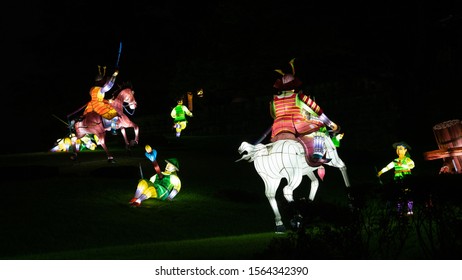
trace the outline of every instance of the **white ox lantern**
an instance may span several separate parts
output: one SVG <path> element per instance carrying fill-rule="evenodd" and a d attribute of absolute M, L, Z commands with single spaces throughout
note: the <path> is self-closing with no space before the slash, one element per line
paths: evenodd
<path fill-rule="evenodd" d="M 324 173 L 324 168 L 322 165 L 318 167 L 311 167 L 306 163 L 304 150 L 301 144 L 295 140 L 280 140 L 273 143 L 253 145 L 243 141 L 238 150 L 242 157 L 236 161 L 245 160 L 250 162 L 254 162 L 255 169 L 263 180 L 265 185 L 265 194 L 271 206 L 275 216 L 276 229 L 276 233 L 281 233 L 285 232 L 285 227 L 283 224 L 275 196 L 281 180 L 283 178 L 287 179 L 287 184 L 283 189 L 283 193 L 285 198 L 289 203 L 294 201 L 293 192 L 300 184 L 304 175 L 308 176 L 311 181 L 311 188 L 309 196 L 309 200 L 313 201 L 315 197 L 319 184 L 318 179 L 313 172 L 318 169 Z M 341 170 L 346 187 L 350 187 L 350 183 L 348 178 L 346 165 L 339 157 L 335 146 L 331 139 L 326 135 L 324 135 L 324 142 L 326 150 L 326 157 L 332 160 L 325 165 L 333 166 Z"/>

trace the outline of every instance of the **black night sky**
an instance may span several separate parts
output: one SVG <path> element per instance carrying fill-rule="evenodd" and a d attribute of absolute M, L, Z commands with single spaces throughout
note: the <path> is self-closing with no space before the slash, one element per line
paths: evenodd
<path fill-rule="evenodd" d="M 3 114 L 6 124 L 3 134 L 2 152 L 45 151 L 50 148 L 54 140 L 62 136 L 63 125 L 51 115 L 63 117 L 85 104 L 98 65 L 107 65 L 110 73 L 114 69 L 119 43 L 123 43 L 118 82 L 131 81 L 134 87 L 139 105 L 137 116 L 166 115 L 175 104 L 175 96 L 204 87 L 208 106 L 230 109 L 238 99 L 249 104 L 249 108 L 241 118 L 256 119 L 255 134 L 263 132 L 270 117 L 267 111 L 267 102 L 273 92 L 272 86 L 278 75 L 273 69 L 289 70 L 288 60 L 294 57 L 297 74 L 304 83 L 304 91 L 314 96 L 329 117 L 341 126 L 346 135 L 345 144 L 354 150 L 363 148 L 380 149 L 396 141 L 405 140 L 422 152 L 437 149 L 432 130 L 433 125 L 448 120 L 460 118 L 460 101 L 462 65 L 462 23 L 461 4 L 456 1 L 295 1 L 206 1 L 168 1 L 162 2 L 144 0 L 118 4 L 108 1 L 65 1 L 58 4 L 47 1 L 19 1 L 7 3 L 2 16 Z M 209 110 L 206 118 L 234 122 L 232 110 Z"/>

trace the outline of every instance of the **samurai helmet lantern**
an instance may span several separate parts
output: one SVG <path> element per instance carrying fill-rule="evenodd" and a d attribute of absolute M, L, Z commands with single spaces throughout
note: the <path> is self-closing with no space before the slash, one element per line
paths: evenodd
<path fill-rule="evenodd" d="M 96 77 L 95 78 L 95 83 L 98 85 L 103 85 L 105 82 L 106 70 L 106 66 L 102 66 L 98 65 L 98 72 Z"/>
<path fill-rule="evenodd" d="M 290 64 L 292 70 L 292 74 L 285 74 L 282 70 L 278 69 L 274 70 L 277 72 L 281 74 L 282 78 L 276 80 L 276 81 L 273 86 L 275 88 L 279 91 L 292 90 L 296 90 L 301 86 L 302 82 L 296 77 L 295 78 L 295 73 L 294 62 L 295 58 L 291 60 L 290 60 L 289 64 Z"/>

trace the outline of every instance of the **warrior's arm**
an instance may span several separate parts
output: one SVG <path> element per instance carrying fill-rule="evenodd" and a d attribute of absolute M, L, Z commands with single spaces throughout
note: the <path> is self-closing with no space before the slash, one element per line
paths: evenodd
<path fill-rule="evenodd" d="M 300 100 L 303 107 L 306 111 L 308 111 L 318 117 L 325 125 L 329 127 L 335 131 L 338 130 L 338 126 L 327 117 L 323 112 L 322 108 L 313 100 L 308 96 L 305 95 L 301 93 L 298 94 L 298 99 Z"/>
<path fill-rule="evenodd" d="M 115 83 L 116 78 L 118 74 L 118 70 L 117 69 L 108 81 L 107 81 L 100 91 L 104 94 L 105 93 L 109 91 L 113 86 Z"/>
<path fill-rule="evenodd" d="M 183 104 L 182 108 L 185 113 L 189 116 L 192 117 L 193 116 L 192 112 L 190 112 L 188 108 L 184 105 Z"/>
<path fill-rule="evenodd" d="M 181 188 L 181 182 L 178 176 L 174 175 L 171 175 L 170 178 L 170 185 L 169 189 L 174 189 L 178 191 L 179 192 Z"/>
<path fill-rule="evenodd" d="M 388 165 L 383 168 L 378 172 L 378 176 L 380 176 L 384 173 L 388 171 L 393 168 L 394 168 L 394 162 L 390 162 Z"/>
<path fill-rule="evenodd" d="M 407 167 L 409 169 L 413 169 L 415 167 L 415 163 L 414 162 L 411 158 L 407 157 L 404 163 L 406 165 L 402 167 Z"/>
<path fill-rule="evenodd" d="M 309 111 L 313 111 L 318 116 L 323 114 L 323 111 L 319 105 L 312 99 L 308 96 L 304 95 L 303 93 L 299 93 L 297 97 L 304 104 L 311 110 L 307 110 Z"/>
<path fill-rule="evenodd" d="M 275 108 L 275 106 L 273 101 L 272 100 L 269 104 L 270 110 L 270 114 L 273 119 L 277 118 L 276 117 Z"/>

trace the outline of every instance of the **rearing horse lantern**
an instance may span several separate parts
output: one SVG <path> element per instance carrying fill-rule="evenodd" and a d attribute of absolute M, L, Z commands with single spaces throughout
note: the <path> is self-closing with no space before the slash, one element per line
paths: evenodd
<path fill-rule="evenodd" d="M 111 100 L 111 105 L 117 112 L 119 116 L 116 125 L 116 129 L 120 129 L 125 142 L 125 147 L 128 152 L 131 148 L 139 142 L 139 128 L 137 124 L 130 120 L 130 118 L 125 114 L 124 110 L 131 115 L 137 107 L 137 103 L 131 85 L 126 85 L 115 92 L 115 96 Z M 97 136 L 99 140 L 98 143 L 104 150 L 107 156 L 108 162 L 114 163 L 115 161 L 108 149 L 105 142 L 106 131 L 111 131 L 111 125 L 105 125 L 105 121 L 101 116 L 94 112 L 86 114 L 83 120 L 75 122 L 73 126 L 77 140 L 88 134 L 93 134 Z M 129 141 L 126 132 L 126 128 L 133 128 L 135 136 L 134 140 Z M 72 158 L 76 159 L 78 154 L 78 150 L 75 146 L 73 147 L 74 153 Z M 128 109 L 132 110 L 132 113 L 129 113 Z"/>

